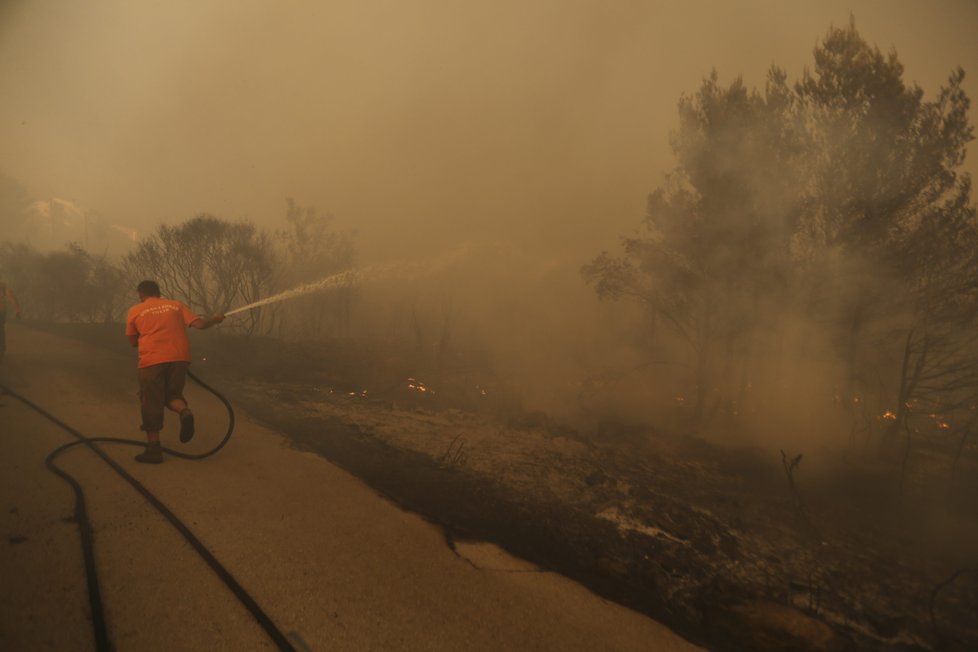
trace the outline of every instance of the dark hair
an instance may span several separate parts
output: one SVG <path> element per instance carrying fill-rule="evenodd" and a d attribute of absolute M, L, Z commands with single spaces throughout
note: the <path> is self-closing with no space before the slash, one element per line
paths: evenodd
<path fill-rule="evenodd" d="M 160 297 L 160 289 L 157 283 L 151 280 L 143 280 L 137 287 L 137 292 L 142 295 L 153 297 Z"/>

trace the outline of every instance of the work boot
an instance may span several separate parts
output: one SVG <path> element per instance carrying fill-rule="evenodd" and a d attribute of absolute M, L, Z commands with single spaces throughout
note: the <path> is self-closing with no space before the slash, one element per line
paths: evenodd
<path fill-rule="evenodd" d="M 192 439 L 195 433 L 195 424 L 193 414 L 189 408 L 185 408 L 179 413 L 180 421 L 180 429 L 179 438 L 182 443 L 187 443 Z"/>
<path fill-rule="evenodd" d="M 134 459 L 138 462 L 149 464 L 159 464 L 163 462 L 163 455 L 160 444 L 158 442 L 148 444 L 144 452 L 136 455 Z"/>

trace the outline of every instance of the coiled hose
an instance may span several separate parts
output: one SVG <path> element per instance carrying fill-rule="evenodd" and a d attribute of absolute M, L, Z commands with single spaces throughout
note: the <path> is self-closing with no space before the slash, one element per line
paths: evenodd
<path fill-rule="evenodd" d="M 237 580 L 214 556 L 182 521 L 142 484 L 99 448 L 95 443 L 113 443 L 145 447 L 145 442 L 122 438 L 108 437 L 89 438 L 36 404 L 5 386 L 0 385 L 0 389 L 23 403 L 74 436 L 77 440 L 55 448 L 45 459 L 46 467 L 70 485 L 75 495 L 74 521 L 78 522 L 85 567 L 96 649 L 100 652 L 107 652 L 113 649 L 108 634 L 96 568 L 91 524 L 87 514 L 84 491 L 76 479 L 56 465 L 55 458 L 63 452 L 75 446 L 86 445 L 141 494 L 177 529 L 254 617 L 280 650 L 295 651 L 294 646 Z M 168 454 L 188 460 L 202 460 L 215 454 L 227 444 L 234 430 L 235 418 L 233 408 L 223 395 L 188 370 L 190 378 L 221 401 L 228 412 L 229 424 L 223 439 L 213 448 L 203 453 L 191 454 L 167 448 L 161 449 Z"/>

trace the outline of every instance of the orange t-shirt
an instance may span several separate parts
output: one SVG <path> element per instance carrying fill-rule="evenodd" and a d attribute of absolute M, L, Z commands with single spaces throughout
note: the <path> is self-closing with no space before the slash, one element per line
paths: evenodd
<path fill-rule="evenodd" d="M 127 317 L 126 335 L 138 335 L 139 368 L 168 362 L 191 361 L 189 340 L 185 329 L 199 317 L 180 301 L 155 297 L 151 297 L 129 309 Z"/>

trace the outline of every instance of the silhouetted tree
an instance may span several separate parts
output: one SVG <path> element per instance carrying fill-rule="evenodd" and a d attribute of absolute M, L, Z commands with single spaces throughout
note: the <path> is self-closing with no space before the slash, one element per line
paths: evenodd
<path fill-rule="evenodd" d="M 679 165 L 652 195 L 641 233 L 623 240 L 623 255 L 602 254 L 581 270 L 602 297 L 638 297 L 656 321 L 665 322 L 687 342 L 693 354 L 697 392 L 696 415 L 705 416 L 708 407 L 733 403 L 734 392 L 751 376 L 756 342 L 778 340 L 779 315 L 802 315 L 838 346 L 845 373 L 841 390 L 845 405 L 852 406 L 872 367 L 886 375 L 900 369 L 900 406 L 925 391 L 957 405 L 970 393 L 977 361 L 966 337 L 975 324 L 975 283 L 976 216 L 970 197 L 970 179 L 958 171 L 973 133 L 967 119 L 968 100 L 961 86 L 964 72 L 955 70 L 934 101 L 925 101 L 921 89 L 903 82 L 903 69 L 895 52 L 885 55 L 862 40 L 852 22 L 844 28 L 831 28 L 814 51 L 815 65 L 792 90 L 780 69 L 772 69 L 763 95 L 748 91 L 739 80 L 722 89 L 714 72 L 693 97 L 683 97 L 679 104 L 680 123 L 671 143 Z M 906 424 L 903 411 L 890 431 Z"/>
<path fill-rule="evenodd" d="M 961 87 L 964 71 L 957 69 L 933 102 L 924 101 L 921 88 L 903 82 L 903 67 L 894 51 L 885 56 L 860 37 L 852 20 L 846 28 L 832 28 L 814 51 L 815 69 L 806 72 L 796 88 L 810 128 L 814 169 L 809 181 L 809 195 L 799 237 L 804 242 L 818 282 L 812 284 L 811 309 L 836 336 L 847 370 L 842 392 L 851 406 L 857 386 L 867 373 L 858 352 L 870 350 L 866 341 L 880 339 L 879 326 L 914 331 L 913 342 L 921 335 L 919 307 L 943 303 L 935 294 L 948 291 L 940 276 L 946 273 L 947 240 L 971 239 L 974 226 L 969 179 L 958 172 L 973 132 L 967 121 L 968 99 Z"/>
<path fill-rule="evenodd" d="M 969 433 L 976 423 L 978 398 L 978 343 L 973 335 L 978 329 L 978 229 L 973 208 L 962 206 L 960 211 L 945 210 L 941 221 L 927 226 L 940 231 L 929 235 L 919 234 L 918 248 L 927 241 L 933 244 L 928 251 L 920 252 L 915 283 L 907 297 L 914 302 L 902 329 L 905 333 L 894 412 L 889 413 L 889 427 L 885 429 L 882 443 L 884 450 L 891 448 L 900 432 L 906 432 L 908 448 L 913 433 L 937 429 L 951 436 L 958 432 Z"/>
<path fill-rule="evenodd" d="M 614 257 L 605 252 L 583 268 L 584 276 L 603 297 L 633 296 L 644 303 L 654 320 L 664 322 L 692 348 L 696 389 L 695 414 L 698 419 L 705 415 L 709 396 L 713 396 L 711 412 L 725 405 L 733 411 L 736 385 L 743 382 L 752 349 L 773 304 L 785 301 L 790 275 L 791 236 L 799 216 L 797 188 L 806 149 L 795 97 L 787 86 L 783 71 L 772 69 L 764 95 L 747 90 L 739 78 L 727 88 L 720 87 L 716 73 L 704 81 L 696 95 L 679 101 L 680 125 L 671 142 L 679 165 L 667 178 L 666 185 L 650 194 L 644 226 L 638 236 L 623 238 L 624 256 Z"/>
<path fill-rule="evenodd" d="M 271 286 L 274 265 L 273 252 L 268 236 L 249 223 L 234 223 L 204 214 L 176 226 L 162 225 L 124 259 L 125 269 L 130 280 L 148 278 L 157 280 L 166 294 L 183 301 L 196 310 L 209 314 L 252 302 L 265 295 Z M 254 332 L 261 320 L 261 310 L 254 310 L 242 314 L 241 318 L 228 322 L 229 327 L 239 326 L 248 333 Z"/>
<path fill-rule="evenodd" d="M 105 256 L 94 256 L 75 243 L 69 244 L 65 250 L 43 253 L 26 244 L 3 243 L 0 247 L 0 270 L 21 297 L 26 317 L 50 321 L 95 321 L 110 322 L 120 319 L 131 290 L 124 285 L 122 271 Z"/>

